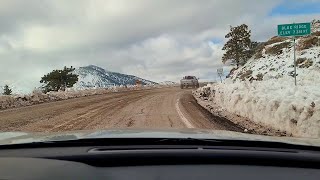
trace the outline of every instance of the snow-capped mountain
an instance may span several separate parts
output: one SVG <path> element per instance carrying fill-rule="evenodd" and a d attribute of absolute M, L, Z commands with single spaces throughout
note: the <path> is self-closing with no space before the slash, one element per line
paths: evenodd
<path fill-rule="evenodd" d="M 79 75 L 79 79 L 77 83 L 74 86 L 75 89 L 100 88 L 98 87 L 108 87 L 116 85 L 132 85 L 136 84 L 136 81 L 140 81 L 143 85 L 150 85 L 157 84 L 157 83 L 137 77 L 132 75 L 128 75 L 115 72 L 108 71 L 100 67 L 93 65 L 88 65 L 90 66 L 81 67 L 77 68 L 74 72 L 75 74 Z"/>

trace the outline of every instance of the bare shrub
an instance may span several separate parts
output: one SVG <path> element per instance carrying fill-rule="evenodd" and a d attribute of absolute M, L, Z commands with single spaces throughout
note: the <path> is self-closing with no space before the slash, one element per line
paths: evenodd
<path fill-rule="evenodd" d="M 274 55 L 278 55 L 283 53 L 283 49 L 285 48 L 289 48 L 291 44 L 290 42 L 282 42 L 284 43 L 277 44 L 271 47 L 268 47 L 266 50 L 266 54 Z"/>
<path fill-rule="evenodd" d="M 308 68 L 312 66 L 313 65 L 313 61 L 310 59 L 308 59 L 303 62 L 304 63 L 298 64 L 299 69 L 300 68 Z"/>
<path fill-rule="evenodd" d="M 296 61 L 296 65 L 298 65 L 303 63 L 308 59 L 306 58 L 298 58 Z"/>
<path fill-rule="evenodd" d="M 301 38 L 300 43 L 297 45 L 297 49 L 300 50 L 308 49 L 313 47 L 320 46 L 320 40 L 318 36 L 309 36 L 305 38 Z"/>
<path fill-rule="evenodd" d="M 240 79 L 243 81 L 246 79 L 250 78 L 253 72 L 252 70 L 247 70 L 247 71 L 243 73 L 240 75 Z"/>

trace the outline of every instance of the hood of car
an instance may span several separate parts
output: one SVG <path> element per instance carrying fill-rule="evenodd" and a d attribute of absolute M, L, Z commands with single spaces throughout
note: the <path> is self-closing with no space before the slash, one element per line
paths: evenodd
<path fill-rule="evenodd" d="M 98 130 L 76 131 L 63 132 L 49 133 L 36 133 L 14 132 L 4 132 L 0 133 L 0 145 L 15 144 L 19 144 L 37 142 L 42 142 L 61 141 L 83 139 L 90 139 L 101 138 L 105 139 L 110 138 L 180 138 L 208 139 L 229 140 L 239 140 L 256 141 L 279 142 L 302 145 L 320 146 L 320 139 L 304 138 L 284 137 L 280 137 L 257 135 L 235 132 L 231 131 L 215 130 L 184 129 L 182 130 L 159 130 L 131 129 L 111 129 L 107 130 Z"/>

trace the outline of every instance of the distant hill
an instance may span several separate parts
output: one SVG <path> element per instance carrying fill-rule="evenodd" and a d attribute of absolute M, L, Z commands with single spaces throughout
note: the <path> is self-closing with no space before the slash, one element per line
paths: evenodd
<path fill-rule="evenodd" d="M 158 83 L 154 82 L 137 77 L 132 75 L 128 75 L 115 72 L 108 71 L 100 67 L 93 65 L 88 65 L 90 66 L 81 67 L 77 68 L 74 73 L 78 74 L 79 76 L 79 80 L 74 86 L 75 89 L 99 88 L 104 87 L 108 87 L 116 85 L 134 85 L 138 79 L 144 85 L 153 85 Z"/>

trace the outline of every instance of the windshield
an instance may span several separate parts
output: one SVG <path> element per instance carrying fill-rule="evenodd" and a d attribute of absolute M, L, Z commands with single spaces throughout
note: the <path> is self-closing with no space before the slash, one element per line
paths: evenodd
<path fill-rule="evenodd" d="M 300 138 L 304 141 L 318 140 L 320 135 L 320 1 L 277 0 L 273 1 L 263 1 L 243 0 L 239 1 L 223 0 L 186 1 L 182 0 L 102 0 L 28 1 L 4 0 L 0 2 L 0 141 L 22 134 L 31 136 L 38 132 L 45 135 L 87 131 L 92 133 L 104 130 L 128 130 L 151 133 L 168 131 L 188 137 L 196 133 L 202 133 L 209 137 L 215 138 L 224 136 L 218 131 L 229 132 L 227 138 L 238 138 L 255 136 L 263 141 Z"/>
<path fill-rule="evenodd" d="M 184 79 L 195 79 L 195 77 L 189 76 L 185 76 Z"/>

